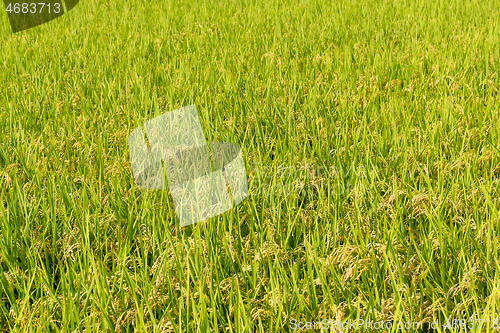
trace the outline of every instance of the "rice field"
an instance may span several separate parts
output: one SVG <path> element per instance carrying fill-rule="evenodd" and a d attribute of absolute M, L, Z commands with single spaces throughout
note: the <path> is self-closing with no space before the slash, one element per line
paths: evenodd
<path fill-rule="evenodd" d="M 500 2 L 491 0 L 355 0 L 322 1 L 318 0 L 181 0 L 132 0 L 122 1 L 82 0 L 72 11 L 48 23 L 13 34 L 6 13 L 0 14 L 0 332 L 432 332 L 500 332 L 499 230 L 500 226 L 500 98 Z M 181 228 L 169 190 L 146 190 L 135 185 L 127 143 L 128 135 L 144 122 L 169 111 L 195 104 L 207 141 L 236 143 L 243 152 L 250 191 L 246 200 L 222 215 Z"/>

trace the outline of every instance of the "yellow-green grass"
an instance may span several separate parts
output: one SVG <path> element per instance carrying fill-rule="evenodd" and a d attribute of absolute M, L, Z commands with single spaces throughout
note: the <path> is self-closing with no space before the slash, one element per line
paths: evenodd
<path fill-rule="evenodd" d="M 211 332 L 289 332 L 291 319 L 304 322 L 355 319 L 412 322 L 454 319 L 493 319 L 500 315 L 499 246 L 500 133 L 499 129 L 500 3 L 492 0 L 352 1 L 289 0 L 249 1 L 112 1 L 82 0 L 78 6 L 57 20 L 22 33 L 11 34 L 5 12 L 0 17 L 0 329 L 11 332 Z M 134 186 L 126 136 L 144 121 L 174 109 L 196 103 L 208 141 L 237 142 L 246 158 L 251 195 L 235 209 L 208 221 L 180 228 L 169 192 L 146 190 Z M 377 171 L 361 177 L 353 171 L 334 174 L 298 173 L 285 177 L 282 169 L 309 170 L 313 168 L 354 170 L 363 165 Z M 293 189 L 276 195 L 266 191 L 268 185 Z M 472 331 L 493 331 L 491 321 L 489 327 L 476 325 Z M 352 189 L 339 193 L 333 190 L 339 183 Z"/>

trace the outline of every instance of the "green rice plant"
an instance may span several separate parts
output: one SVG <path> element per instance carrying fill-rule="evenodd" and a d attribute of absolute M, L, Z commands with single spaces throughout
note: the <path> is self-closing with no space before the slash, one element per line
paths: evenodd
<path fill-rule="evenodd" d="M 114 1 L 86 0 L 55 21 L 12 35 L 6 15 L 0 17 L 0 331 L 18 332 L 294 332 L 292 323 L 345 322 L 352 320 L 394 322 L 393 329 L 353 328 L 347 331 L 415 331 L 395 324 L 425 322 L 420 331 L 460 331 L 453 319 L 466 320 L 471 332 L 495 331 L 500 303 L 498 290 L 500 150 L 499 111 L 500 9 L 496 1 L 441 1 L 368 0 L 327 2 L 316 0 L 265 1 Z M 247 199 L 230 212 L 182 229 L 176 219 L 174 203 L 168 191 L 142 189 L 134 185 L 127 147 L 127 135 L 146 120 L 191 103 L 197 106 L 207 141 L 236 142 L 243 150 L 251 192 Z M 439 322 L 439 327 L 429 329 L 431 322 Z M 324 332 L 340 331 L 330 325 Z"/>

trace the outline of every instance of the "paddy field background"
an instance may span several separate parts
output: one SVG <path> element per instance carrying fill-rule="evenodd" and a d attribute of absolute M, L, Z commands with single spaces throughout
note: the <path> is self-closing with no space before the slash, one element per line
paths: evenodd
<path fill-rule="evenodd" d="M 500 51 L 500 2 L 491 0 L 354 1 L 284 0 L 263 1 L 109 1 L 83 0 L 70 12 L 55 21 L 12 35 L 5 12 L 0 17 L 0 330 L 5 332 L 292 332 L 291 321 L 305 322 L 357 320 L 423 322 L 474 318 L 491 322 L 473 326 L 472 331 L 493 331 L 493 320 L 500 315 L 499 239 L 500 139 L 499 85 Z M 207 140 L 234 142 L 241 147 L 246 162 L 250 193 L 247 199 L 231 211 L 201 223 L 180 228 L 169 192 L 140 189 L 134 184 L 127 145 L 128 134 L 145 121 L 191 103 L 196 104 Z"/>

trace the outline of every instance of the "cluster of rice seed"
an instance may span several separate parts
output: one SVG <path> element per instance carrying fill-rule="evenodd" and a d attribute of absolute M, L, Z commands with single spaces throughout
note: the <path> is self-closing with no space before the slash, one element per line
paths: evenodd
<path fill-rule="evenodd" d="M 499 98 L 500 42 L 498 38 L 500 13 L 495 1 L 336 1 L 302 0 L 254 2 L 214 1 L 109 2 L 88 0 L 58 20 L 12 36 L 5 15 L 0 15 L 0 251 L 0 331 L 123 332 L 289 332 L 289 320 L 307 321 L 360 319 L 410 322 L 469 318 L 494 319 L 499 310 L 498 250 L 500 163 Z M 208 221 L 180 228 L 169 191 L 142 190 L 134 185 L 127 148 L 127 134 L 144 122 L 165 112 L 196 103 L 208 142 L 237 142 L 248 164 L 254 160 L 275 170 L 285 166 L 300 167 L 369 166 L 377 173 L 363 178 L 355 172 L 347 176 L 270 177 L 270 186 L 295 185 L 294 195 L 251 195 L 234 209 Z M 332 185 L 351 181 L 352 189 L 337 195 Z M 249 184 L 260 184 L 249 174 Z"/>

